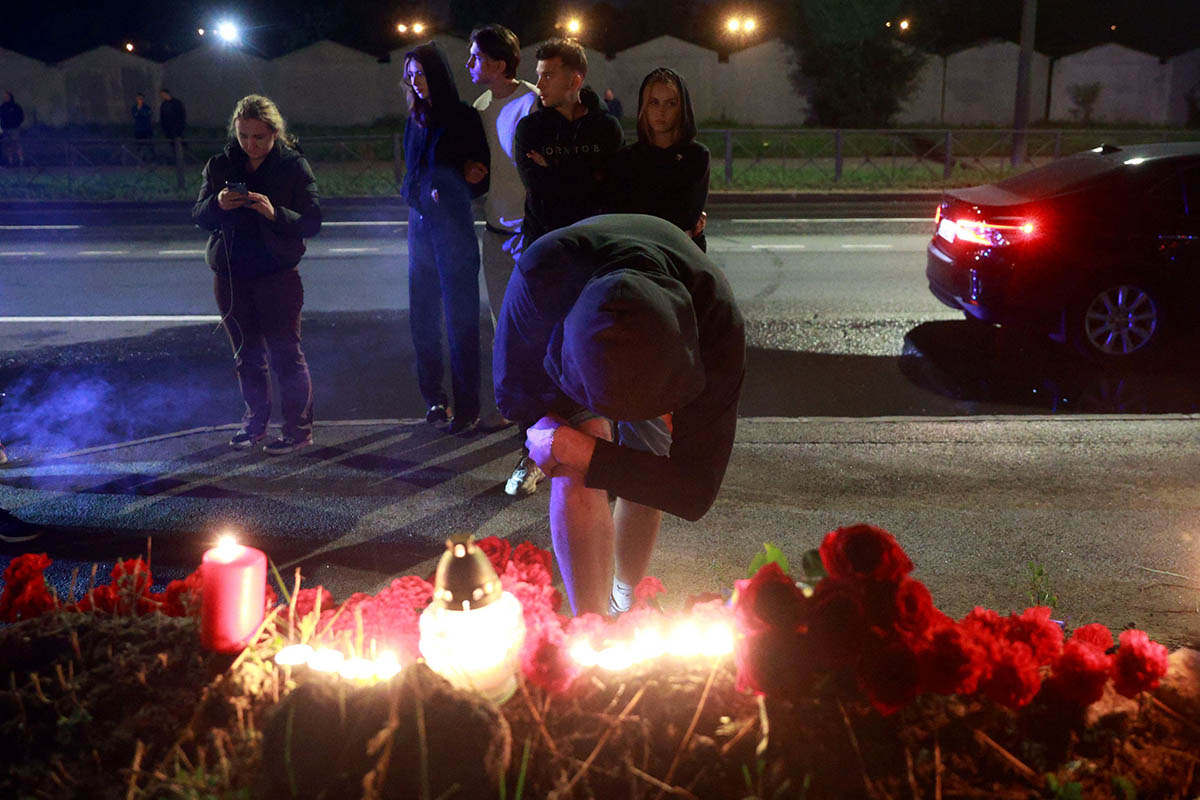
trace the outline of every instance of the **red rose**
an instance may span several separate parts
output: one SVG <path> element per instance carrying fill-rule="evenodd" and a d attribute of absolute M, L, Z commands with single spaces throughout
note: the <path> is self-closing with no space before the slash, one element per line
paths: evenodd
<path fill-rule="evenodd" d="M 992 650 L 988 675 L 982 683 L 981 688 L 989 698 L 995 702 L 1010 708 L 1019 708 L 1030 702 L 1037 693 L 1041 683 L 1038 664 L 1029 645 L 1019 642 L 1011 642 L 1004 646 Z"/>
<path fill-rule="evenodd" d="M 818 551 L 827 572 L 831 577 L 850 578 L 863 578 L 880 581 L 897 581 L 913 570 L 913 564 L 890 533 L 880 528 L 864 524 L 840 528 L 827 533 Z"/>
<path fill-rule="evenodd" d="M 876 709 L 883 715 L 888 715 L 905 707 L 916 697 L 921 683 L 921 674 L 917 654 L 906 644 L 897 637 L 882 637 L 871 635 L 866 640 L 857 673 L 858 685 Z"/>
<path fill-rule="evenodd" d="M 1116 691 L 1125 697 L 1135 697 L 1138 693 L 1156 688 L 1167 671 L 1168 665 L 1168 655 L 1165 647 L 1149 639 L 1146 633 L 1135 629 L 1122 631 L 1119 638 L 1119 647 L 1112 660 L 1111 673 Z"/>
<path fill-rule="evenodd" d="M 1050 618 L 1051 610 L 1048 606 L 1030 607 L 1020 615 L 1011 615 L 1007 622 L 1006 638 L 1011 641 L 1020 642 L 1029 645 L 1039 666 L 1047 665 L 1053 662 L 1061 652 L 1063 639 L 1062 628 Z"/>
<path fill-rule="evenodd" d="M 856 662 L 868 631 L 860 583 L 856 581 L 827 577 L 819 582 L 811 602 L 807 622 L 813 652 L 819 666 L 828 669 L 851 666 Z"/>
<path fill-rule="evenodd" d="M 35 577 L 41 577 L 45 569 L 51 565 L 52 561 L 45 553 L 26 553 L 14 558 L 5 570 L 3 576 L 6 586 L 15 583 L 25 583 Z"/>
<path fill-rule="evenodd" d="M 734 608 L 735 619 L 739 630 L 747 634 L 761 632 L 768 629 L 793 630 L 802 624 L 808 602 L 794 580 L 783 572 L 777 563 L 772 562 L 765 565 L 750 579 L 737 581 Z"/>
<path fill-rule="evenodd" d="M 865 586 L 864 595 L 868 621 L 885 632 L 894 631 L 914 643 L 926 634 L 933 625 L 950 623 L 952 621 L 934 607 L 931 593 L 922 582 L 906 577 L 897 582 L 872 582 Z"/>
<path fill-rule="evenodd" d="M 1007 632 L 1007 621 L 993 610 L 977 606 L 962 619 L 961 626 L 982 642 L 987 642 L 998 638 L 1003 639 Z"/>
<path fill-rule="evenodd" d="M 811 643 L 805 635 L 781 628 L 767 628 L 759 632 L 739 637 L 735 643 L 735 662 L 737 669 L 737 689 L 795 701 L 806 694 L 811 688 L 816 676 Z"/>
<path fill-rule="evenodd" d="M 1107 682 L 1111 659 L 1104 651 L 1085 639 L 1072 637 L 1053 666 L 1053 674 L 1047 683 L 1049 688 L 1068 701 L 1081 706 L 1087 706 L 1099 700 L 1102 696 Z"/>
<path fill-rule="evenodd" d="M 199 576 L 198 571 L 183 580 L 174 580 L 169 582 L 163 595 L 163 613 L 168 616 L 179 617 L 198 615 L 200 611 L 199 588 Z"/>
<path fill-rule="evenodd" d="M 57 605 L 44 580 L 25 583 L 12 603 L 11 611 L 12 621 L 32 619 L 54 609 Z"/>
<path fill-rule="evenodd" d="M 498 575 L 503 573 L 508 563 L 512 549 L 511 543 L 506 539 L 495 536 L 488 536 L 475 542 L 476 546 L 483 550 Z"/>
<path fill-rule="evenodd" d="M 972 635 L 955 623 L 938 624 L 928 633 L 925 644 L 918 652 L 923 687 L 927 690 L 941 694 L 970 694 L 976 691 L 980 677 L 987 669 L 988 651 L 978 643 Z"/>
<path fill-rule="evenodd" d="M 115 613 L 117 606 L 117 594 L 112 585 L 97 586 L 78 602 L 66 610 L 85 612 L 92 611 L 106 613 Z"/>
<path fill-rule="evenodd" d="M 1088 643 L 1106 653 L 1114 644 L 1111 632 L 1106 625 L 1098 623 L 1091 623 L 1076 629 L 1070 638 L 1074 641 L 1080 641 Z"/>

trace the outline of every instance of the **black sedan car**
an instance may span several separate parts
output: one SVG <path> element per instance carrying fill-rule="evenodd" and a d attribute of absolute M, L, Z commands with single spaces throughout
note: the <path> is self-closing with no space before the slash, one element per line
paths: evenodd
<path fill-rule="evenodd" d="M 1100 361 L 1133 364 L 1169 347 L 1169 342 L 1193 333 L 1200 327 L 1200 142 L 1122 146 L 1103 145 L 993 184 L 947 191 L 936 211 L 934 236 L 928 248 L 926 273 L 931 291 L 943 303 L 983 322 L 1032 326 Z"/>

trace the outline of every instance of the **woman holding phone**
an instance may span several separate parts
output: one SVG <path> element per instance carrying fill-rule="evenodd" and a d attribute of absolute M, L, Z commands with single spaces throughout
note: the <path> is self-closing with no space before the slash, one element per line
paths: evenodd
<path fill-rule="evenodd" d="M 313 397 L 310 374 L 300 343 L 303 288 L 297 267 L 305 251 L 305 239 L 318 233 L 322 221 L 316 182 L 310 166 L 298 150 L 276 105 L 266 97 L 249 94 L 237 103 L 227 126 L 230 140 L 222 153 L 210 158 L 203 170 L 203 183 L 191 217 L 198 226 L 210 232 L 205 259 L 214 272 L 214 293 L 232 348 L 245 409 L 241 429 L 228 442 L 236 449 L 250 448 L 266 438 L 272 407 L 269 363 L 279 381 L 283 420 L 282 435 L 262 447 L 270 455 L 284 455 L 312 443 Z"/>

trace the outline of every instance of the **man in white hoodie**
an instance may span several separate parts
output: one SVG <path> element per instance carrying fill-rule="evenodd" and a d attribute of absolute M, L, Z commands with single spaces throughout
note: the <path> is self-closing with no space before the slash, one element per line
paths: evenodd
<path fill-rule="evenodd" d="M 474 103 L 483 121 L 491 156 L 490 184 L 485 204 L 486 221 L 482 247 L 482 263 L 493 326 L 498 318 L 508 282 L 520 253 L 522 220 L 525 202 L 525 189 L 517 169 L 513 145 L 517 123 L 536 106 L 538 95 L 535 85 L 515 78 L 520 59 L 520 43 L 514 33 L 503 26 L 491 24 L 474 29 L 469 37 L 470 53 L 466 66 L 473 83 L 486 89 Z M 545 475 L 524 451 L 505 487 L 507 493 L 514 496 L 532 494 Z"/>

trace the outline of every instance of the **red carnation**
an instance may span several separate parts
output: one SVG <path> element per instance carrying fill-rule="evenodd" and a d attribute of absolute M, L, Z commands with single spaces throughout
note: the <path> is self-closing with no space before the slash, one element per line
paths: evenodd
<path fill-rule="evenodd" d="M 658 605 L 658 601 L 655 599 L 657 595 L 666 593 L 666 589 L 660 580 L 654 576 L 644 576 L 635 587 L 633 595 L 634 606 Z"/>
<path fill-rule="evenodd" d="M 993 648 L 989 672 L 981 687 L 987 696 L 995 702 L 1010 708 L 1019 708 L 1029 703 L 1037 693 L 1041 683 L 1038 664 L 1031 647 L 1022 642 L 1011 642 L 1001 647 Z"/>
<path fill-rule="evenodd" d="M 1135 697 L 1138 693 L 1156 688 L 1167 671 L 1168 665 L 1168 654 L 1164 646 L 1151 640 L 1146 633 L 1140 630 L 1133 629 L 1123 631 L 1119 638 L 1119 647 L 1112 661 L 1111 671 L 1115 690 L 1122 695 L 1130 698 Z"/>
<path fill-rule="evenodd" d="M 1107 652 L 1114 644 L 1111 632 L 1108 627 L 1100 623 L 1090 623 L 1074 630 L 1071 639 L 1088 643 L 1099 649 L 1103 652 Z"/>
<path fill-rule="evenodd" d="M 3 591 L 0 595 L 0 621 L 14 622 L 20 619 L 31 619 L 55 607 L 55 603 L 44 578 L 43 572 L 53 561 L 44 553 L 37 554 L 29 553 L 14 558 L 5 570 L 3 576 L 5 583 Z"/>
<path fill-rule="evenodd" d="M 536 563 L 541 564 L 548 573 L 552 573 L 553 565 L 553 556 L 550 551 L 541 549 L 526 540 L 512 550 L 511 561 L 521 566 Z"/>
<path fill-rule="evenodd" d="M 557 623 L 540 626 L 536 631 L 527 631 L 527 637 L 521 653 L 522 669 L 527 678 L 533 683 L 553 694 L 561 693 L 568 688 L 580 672 L 579 667 L 569 655 L 567 648 L 568 637 Z"/>
<path fill-rule="evenodd" d="M 1046 684 L 1067 701 L 1082 706 L 1087 706 L 1099 700 L 1103 695 L 1111 660 L 1102 650 L 1087 640 L 1074 637 L 1066 644 L 1053 667 L 1053 675 Z"/>
<path fill-rule="evenodd" d="M 117 593 L 112 585 L 101 585 L 94 588 L 82 599 L 68 608 L 67 610 L 83 612 L 93 611 L 107 613 L 116 613 L 118 602 Z"/>
<path fill-rule="evenodd" d="M 162 610 L 167 616 L 180 617 L 198 615 L 200 611 L 200 595 L 201 581 L 199 569 L 183 580 L 174 580 L 168 583 L 162 597 L 163 606 Z"/>
<path fill-rule="evenodd" d="M 1039 666 L 1051 664 L 1061 652 L 1063 639 L 1062 628 L 1050 618 L 1051 608 L 1044 606 L 1030 607 L 1020 615 L 1011 615 L 1008 620 L 1006 638 L 1011 641 L 1020 642 L 1029 645 Z"/>
<path fill-rule="evenodd" d="M 976 691 L 980 677 L 987 670 L 988 652 L 973 636 L 957 624 L 951 623 L 937 625 L 928 633 L 926 645 L 918 651 L 923 686 L 929 691 L 941 694 L 970 694 Z"/>
<path fill-rule="evenodd" d="M 744 634 L 757 633 L 769 629 L 794 630 L 802 624 L 805 615 L 807 601 L 802 591 L 791 577 L 785 574 L 776 562 L 763 565 L 751 579 L 735 581 L 736 599 L 734 606 L 735 619 L 739 628 Z"/>
<path fill-rule="evenodd" d="M 921 675 L 917 654 L 906 644 L 897 637 L 882 637 L 871 635 L 866 640 L 857 674 L 859 686 L 875 708 L 883 715 L 888 715 L 902 709 L 916 697 L 921 684 Z"/>
<path fill-rule="evenodd" d="M 897 581 L 913 570 L 913 564 L 890 533 L 873 525 L 860 524 L 841 528 L 827 533 L 818 551 L 827 572 L 831 577 L 852 578 L 864 578 L 880 581 Z"/>
<path fill-rule="evenodd" d="M 317 599 L 320 596 L 320 605 L 322 610 L 331 609 L 334 604 L 334 599 L 332 594 L 321 585 L 314 588 L 302 589 L 297 593 L 295 600 L 295 620 L 302 620 L 316 609 Z"/>
<path fill-rule="evenodd" d="M 475 542 L 476 546 L 483 550 L 497 574 L 502 574 L 509 561 L 512 550 L 511 542 L 496 536 L 488 536 Z"/>

